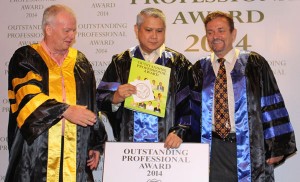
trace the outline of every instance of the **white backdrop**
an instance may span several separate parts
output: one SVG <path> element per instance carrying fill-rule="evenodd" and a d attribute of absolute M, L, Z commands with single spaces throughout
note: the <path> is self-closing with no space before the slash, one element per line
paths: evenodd
<path fill-rule="evenodd" d="M 1 0 L 0 7 L 0 66 L 1 70 L 0 75 L 1 84 L 0 95 L 1 108 L 0 113 L 0 120 L 2 124 L 0 128 L 0 182 L 4 180 L 8 162 L 7 139 L 7 127 L 9 107 L 7 96 L 7 65 L 14 51 L 21 46 L 40 41 L 42 37 L 41 22 L 43 10 L 50 5 L 60 3 L 68 5 L 77 13 L 78 27 L 77 42 L 73 46 L 84 52 L 94 67 L 97 84 L 101 79 L 103 74 L 113 55 L 137 44 L 133 29 L 137 12 L 146 7 L 156 7 L 162 9 L 167 17 L 167 46 L 185 54 L 188 59 L 193 62 L 208 54 L 207 44 L 203 38 L 205 34 L 202 19 L 209 11 L 220 10 L 229 12 L 233 14 L 238 34 L 235 44 L 241 49 L 253 50 L 263 55 L 269 62 L 274 72 L 284 98 L 295 130 L 298 144 L 300 140 L 299 105 L 300 98 L 297 93 L 300 88 L 298 78 L 300 74 L 297 70 L 300 64 L 296 59 L 299 55 L 298 45 L 300 41 L 299 32 L 300 25 L 299 16 L 300 0 L 294 0 Z M 286 163 L 275 170 L 276 180 L 280 182 L 287 181 L 296 181 L 298 171 L 297 166 L 300 162 L 300 158 L 297 154 L 291 159 L 286 161 Z M 97 182 L 101 182 L 101 172 L 102 168 L 101 164 L 94 174 Z"/>

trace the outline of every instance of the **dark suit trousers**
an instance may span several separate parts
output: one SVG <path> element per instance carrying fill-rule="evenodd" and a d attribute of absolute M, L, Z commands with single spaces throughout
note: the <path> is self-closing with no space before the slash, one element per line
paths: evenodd
<path fill-rule="evenodd" d="M 214 137 L 213 136 L 211 150 L 210 171 L 209 181 L 212 182 L 237 182 L 237 158 L 236 141 L 224 141 L 218 138 Z"/>

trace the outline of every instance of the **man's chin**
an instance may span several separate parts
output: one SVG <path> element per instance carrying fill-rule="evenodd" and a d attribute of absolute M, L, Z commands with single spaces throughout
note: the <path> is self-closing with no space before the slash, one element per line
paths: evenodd
<path fill-rule="evenodd" d="M 73 42 L 65 42 L 65 47 L 69 48 L 70 47 L 73 45 Z"/>
<path fill-rule="evenodd" d="M 71 44 L 66 44 L 64 47 L 64 49 L 68 49 L 73 45 Z"/>
<path fill-rule="evenodd" d="M 151 48 L 153 50 L 155 50 L 159 48 L 159 46 L 160 48 L 162 44 L 157 43 L 153 43 L 148 47 Z"/>
<path fill-rule="evenodd" d="M 216 46 L 212 48 L 213 52 L 218 53 L 222 53 L 220 52 L 224 51 L 224 48 L 219 46 L 217 48 Z"/>

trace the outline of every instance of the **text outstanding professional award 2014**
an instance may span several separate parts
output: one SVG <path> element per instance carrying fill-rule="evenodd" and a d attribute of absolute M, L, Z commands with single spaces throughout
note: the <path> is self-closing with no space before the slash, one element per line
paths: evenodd
<path fill-rule="evenodd" d="M 186 181 L 188 175 L 189 182 L 208 182 L 209 176 L 209 144 L 193 143 L 184 143 L 177 149 L 165 149 L 163 143 L 149 143 L 115 142 L 107 142 L 105 145 L 105 156 L 104 161 L 103 182 L 118 182 L 122 181 L 139 182 L 179 182 Z"/>

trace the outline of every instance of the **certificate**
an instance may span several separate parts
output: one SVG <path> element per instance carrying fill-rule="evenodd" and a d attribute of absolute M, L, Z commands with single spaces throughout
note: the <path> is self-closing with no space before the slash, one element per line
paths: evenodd
<path fill-rule="evenodd" d="M 193 143 L 182 143 L 178 149 L 168 149 L 164 148 L 164 143 L 144 143 L 122 142 L 106 142 L 105 147 L 105 152 L 103 178 L 103 182 L 119 182 L 124 181 L 129 182 L 180 182 L 184 181 L 195 182 L 209 182 L 209 144 Z"/>
<path fill-rule="evenodd" d="M 136 87 L 137 93 L 125 99 L 124 106 L 125 108 L 145 113 L 153 115 L 160 117 L 165 117 L 166 103 L 168 95 L 169 82 L 171 69 L 168 67 L 142 60 L 133 57 L 132 59 L 128 81 L 128 82 Z"/>

